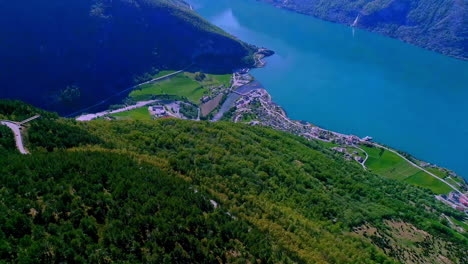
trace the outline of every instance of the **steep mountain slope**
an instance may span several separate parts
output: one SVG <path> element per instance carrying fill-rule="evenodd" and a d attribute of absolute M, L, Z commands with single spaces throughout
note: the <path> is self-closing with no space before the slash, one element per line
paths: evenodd
<path fill-rule="evenodd" d="M 252 64 L 251 47 L 235 39 L 207 22 L 189 9 L 183 0 L 74 0 L 70 1 L 54 0 L 47 1 L 29 0 L 0 1 L 0 61 L 0 98 L 17 98 L 64 113 L 99 101 L 111 94 L 129 87 L 147 73 L 153 74 L 162 69 L 182 69 L 192 64 L 207 71 L 229 71 L 233 68 Z"/>
<path fill-rule="evenodd" d="M 43 119 L 33 122 L 27 130 L 29 145 L 32 155 L 22 156 L 12 152 L 0 161 L 0 180 L 3 184 L 0 195 L 0 257 L 11 262 L 51 262 L 212 263 L 216 262 L 229 263 L 393 263 L 397 261 L 409 263 L 467 263 L 468 236 L 453 231 L 442 214 L 461 220 L 464 216 L 433 199 L 431 192 L 366 172 L 356 164 L 348 162 L 317 144 L 292 135 L 264 128 L 236 124 L 166 120 L 141 122 L 125 121 L 96 121 L 81 123 L 45 114 Z M 15 102 L 0 102 L 1 115 L 7 118 L 35 113 L 34 109 Z"/>
<path fill-rule="evenodd" d="M 337 0 L 261 0 L 275 5 L 317 17 L 329 21 L 352 25 L 356 22 L 355 26 L 361 28 L 399 39 L 412 44 L 447 55 L 463 59 L 468 59 L 468 13 L 465 0 L 361 0 L 357 1 Z"/>

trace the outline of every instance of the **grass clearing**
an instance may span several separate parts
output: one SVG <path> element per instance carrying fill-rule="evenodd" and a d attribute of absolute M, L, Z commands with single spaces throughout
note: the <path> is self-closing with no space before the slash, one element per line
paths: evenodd
<path fill-rule="evenodd" d="M 329 148 L 338 147 L 341 145 L 337 144 L 331 142 L 327 142 L 319 140 L 317 140 L 315 141 L 324 147 Z"/>
<path fill-rule="evenodd" d="M 413 166 L 405 160 L 394 153 L 383 149 L 363 146 L 361 148 L 365 150 L 369 154 L 369 158 L 365 165 L 375 173 L 390 178 L 407 182 L 414 185 L 430 189 L 437 194 L 446 194 L 453 190 L 448 185 L 428 174 Z"/>
<path fill-rule="evenodd" d="M 169 71 L 161 71 L 157 74 L 152 76 L 154 79 L 167 75 L 171 74 L 177 71 L 170 70 L 172 71 L 167 70 Z"/>
<path fill-rule="evenodd" d="M 211 82 L 213 86 L 214 85 L 217 86 L 224 85 L 225 87 L 229 87 L 231 82 L 232 76 L 231 74 L 217 75 L 207 74 L 207 81 Z"/>
<path fill-rule="evenodd" d="M 114 117 L 119 120 L 152 120 L 151 116 L 148 110 L 148 106 L 144 106 L 144 107 L 139 108 L 128 111 L 117 113 L 110 115 L 110 116 Z"/>
<path fill-rule="evenodd" d="M 143 98 L 148 99 L 155 95 L 173 95 L 185 97 L 190 101 L 194 103 L 199 103 L 200 99 L 206 91 L 199 83 L 190 78 L 184 74 L 178 74 L 170 79 L 161 81 L 156 83 L 152 83 L 144 85 L 130 93 L 130 97 L 139 98 L 140 101 Z"/>
<path fill-rule="evenodd" d="M 458 185 L 456 181 L 452 178 L 445 178 L 445 180 L 451 184 L 456 187 L 458 187 Z"/>
<path fill-rule="evenodd" d="M 460 186 L 458 181 L 455 179 L 459 179 L 457 178 L 449 177 L 451 178 L 445 178 L 444 180 L 446 181 L 454 187 L 460 191 L 463 192 L 463 190 Z"/>
<path fill-rule="evenodd" d="M 454 190 L 446 184 L 441 181 L 422 171 L 421 171 L 416 174 L 412 176 L 405 179 L 405 182 L 407 182 L 411 184 L 432 190 L 434 193 L 439 194 L 446 194 Z"/>
<path fill-rule="evenodd" d="M 467 231 L 468 233 L 468 224 L 467 224 L 464 222 L 458 220 L 452 217 L 449 218 L 453 221 L 451 222 L 453 222 L 464 229 L 466 233 Z"/>
<path fill-rule="evenodd" d="M 221 75 L 216 75 L 206 74 L 204 79 L 200 81 L 195 80 L 195 74 L 193 73 L 184 72 L 176 75 L 169 79 L 144 85 L 132 91 L 129 96 L 136 101 L 147 100 L 151 99 L 155 96 L 162 95 L 172 95 L 187 98 L 187 100 L 195 104 L 199 105 L 202 97 L 210 94 L 210 89 L 223 85 L 228 88 L 231 78 L 231 74 Z M 174 72 L 174 71 L 163 71 L 153 77 L 157 78 Z"/>
<path fill-rule="evenodd" d="M 406 161 L 394 153 L 383 149 L 376 148 L 362 147 L 369 155 L 369 158 L 366 164 L 367 167 L 377 174 L 390 178 L 398 180 L 403 180 L 420 172 L 420 170 L 414 167 Z"/>
<path fill-rule="evenodd" d="M 453 180 L 454 181 L 461 184 L 464 184 L 465 182 L 462 178 L 461 176 L 457 177 L 451 177 Z"/>
<path fill-rule="evenodd" d="M 441 178 L 446 178 L 448 176 L 447 173 L 443 172 L 438 169 L 434 168 L 430 168 L 431 167 L 427 168 L 424 168 L 427 170 L 432 173 Z"/>

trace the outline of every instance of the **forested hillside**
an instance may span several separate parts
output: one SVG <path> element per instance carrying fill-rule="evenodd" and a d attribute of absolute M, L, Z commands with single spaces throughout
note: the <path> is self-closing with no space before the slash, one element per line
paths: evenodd
<path fill-rule="evenodd" d="M 466 0 L 361 0 L 357 1 L 341 0 L 260 0 L 282 7 L 330 21 L 352 25 L 356 22 L 356 27 L 365 29 L 395 38 L 435 51 L 451 56 L 463 59 L 468 59 L 467 31 L 468 27 Z"/>
<path fill-rule="evenodd" d="M 163 69 L 182 69 L 192 64 L 208 72 L 214 71 L 231 72 L 233 68 L 254 64 L 251 56 L 252 48 L 210 24 L 191 10 L 183 0 L 71 0 L 67 1 L 59 0 L 40 1 L 36 0 L 19 0 L 15 1 L 0 1 L 0 68 L 0 98 L 18 98 L 61 113 L 69 113 L 99 101 L 118 91 L 128 88 Z"/>
<path fill-rule="evenodd" d="M 33 154 L 24 156 L 11 151 L 0 159 L 0 246 L 0 258 L 10 263 L 58 263 L 62 262 L 97 263 L 125 262 L 132 263 L 393 263 L 467 263 L 468 235 L 455 232 L 442 214 L 463 220 L 463 215 L 438 202 L 430 191 L 372 174 L 325 149 L 319 144 L 288 134 L 265 128 L 228 123 L 195 122 L 171 119 L 155 121 L 96 121 L 80 123 L 50 115 L 31 123 L 27 130 L 28 147 Z M 39 110 L 29 107 L 17 107 L 16 115 L 31 114 Z M 0 109 L 9 109 L 20 102 L 1 102 Z M 2 115 L 8 118 L 13 114 L 3 111 Z"/>

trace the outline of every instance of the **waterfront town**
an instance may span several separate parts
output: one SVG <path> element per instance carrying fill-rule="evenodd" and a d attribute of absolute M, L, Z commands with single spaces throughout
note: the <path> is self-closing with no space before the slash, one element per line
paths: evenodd
<path fill-rule="evenodd" d="M 80 121 L 86 121 L 98 118 L 104 118 L 110 120 L 117 118 L 113 114 L 132 110 L 146 106 L 152 119 L 167 118 L 174 118 L 194 120 L 228 121 L 248 124 L 254 126 L 264 126 L 301 136 L 310 140 L 317 140 L 328 144 L 329 149 L 338 154 L 342 155 L 346 160 L 358 163 L 363 169 L 368 170 L 366 163 L 370 155 L 363 149 L 364 147 L 377 148 L 392 152 L 412 166 L 423 171 L 450 186 L 452 190 L 446 194 L 437 195 L 436 199 L 457 210 L 463 211 L 468 215 L 467 193 L 468 187 L 464 180 L 455 181 L 452 179 L 462 179 L 456 173 L 429 163 L 420 161 L 410 156 L 374 142 L 372 137 L 367 136 L 363 138 L 353 135 L 347 135 L 324 129 L 304 121 L 291 120 L 280 106 L 273 102 L 272 97 L 254 77 L 249 73 L 250 69 L 246 68 L 234 71 L 229 85 L 219 85 L 210 88 L 208 94 L 201 97 L 199 105 L 183 100 L 156 99 L 137 103 L 120 109 L 104 111 L 100 113 L 83 115 L 76 119 Z M 256 57 L 259 68 L 265 65 L 261 59 L 266 55 L 259 53 Z M 440 172 L 437 176 L 434 171 Z M 446 177 L 440 177 L 442 173 Z"/>

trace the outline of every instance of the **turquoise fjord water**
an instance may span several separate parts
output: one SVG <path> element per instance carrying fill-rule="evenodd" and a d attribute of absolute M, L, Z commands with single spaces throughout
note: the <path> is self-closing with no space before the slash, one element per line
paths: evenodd
<path fill-rule="evenodd" d="M 322 127 L 336 131 L 361 136 L 373 136 L 375 140 L 411 154 L 426 161 L 450 168 L 466 178 L 468 177 L 468 62 L 454 59 L 366 31 L 352 29 L 348 27 L 323 21 L 277 8 L 252 0 L 189 0 L 194 9 L 207 19 L 237 37 L 247 42 L 274 50 L 278 54 L 268 59 L 267 68 L 252 71 L 253 75 L 264 85 L 277 103 L 285 108 L 292 119 L 305 120 Z"/>

